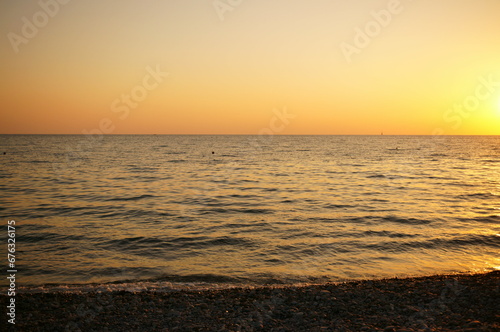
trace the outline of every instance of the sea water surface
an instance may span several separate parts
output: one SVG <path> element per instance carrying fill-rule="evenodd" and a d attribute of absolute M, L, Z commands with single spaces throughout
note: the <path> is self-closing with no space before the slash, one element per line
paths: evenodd
<path fill-rule="evenodd" d="M 83 284 L 121 282 L 138 283 L 148 281 L 171 283 L 239 284 L 300 283 L 491 270 L 500 268 L 500 136 L 220 136 L 118 135 L 95 137 L 64 135 L 2 135 L 0 143 L 0 211 L 5 229 L 9 219 L 16 220 L 16 257 L 18 286 L 39 286 L 47 284 Z"/>

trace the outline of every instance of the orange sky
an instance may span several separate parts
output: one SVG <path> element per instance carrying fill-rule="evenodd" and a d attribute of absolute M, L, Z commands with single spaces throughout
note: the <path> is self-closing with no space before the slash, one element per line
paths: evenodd
<path fill-rule="evenodd" d="M 215 1 L 183 0 L 161 1 L 88 1 L 43 0 L 0 3 L 0 29 L 5 37 L 0 44 L 2 67 L 0 82 L 0 133 L 80 134 L 86 131 L 99 130 L 114 134 L 256 134 L 269 127 L 276 114 L 272 111 L 286 109 L 291 116 L 274 134 L 390 134 L 500 134 L 500 0 L 418 0 L 364 1 L 360 3 L 327 0 L 307 1 L 289 0 Z"/>

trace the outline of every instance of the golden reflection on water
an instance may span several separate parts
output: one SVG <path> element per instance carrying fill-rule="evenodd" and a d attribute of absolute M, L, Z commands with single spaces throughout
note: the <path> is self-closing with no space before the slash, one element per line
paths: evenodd
<path fill-rule="evenodd" d="M 45 282 L 72 281 L 90 281 L 95 282 L 180 275 L 206 274 L 250 278 L 257 276 L 301 278 L 328 276 L 339 279 L 356 279 L 376 276 L 413 275 L 498 268 L 499 208 L 500 163 L 480 164 L 481 155 L 494 155 L 489 139 L 470 138 L 463 142 L 451 139 L 442 147 L 431 146 L 427 138 L 344 138 L 332 137 L 316 138 L 313 145 L 306 138 L 286 137 L 274 138 L 283 144 L 280 149 L 270 146 L 258 151 L 244 150 L 245 137 L 217 138 L 217 156 L 207 156 L 206 151 L 213 151 L 209 137 L 182 137 L 108 137 L 108 146 L 101 146 L 84 162 L 55 174 L 50 163 L 29 164 L 32 155 L 15 155 L 12 162 L 24 166 L 13 168 L 11 177 L 5 177 L 5 187 L 14 189 L 6 199 L 8 210 L 4 211 L 21 222 L 25 237 L 20 256 L 26 267 L 23 281 L 37 283 L 42 275 Z M 45 158 L 59 161 L 60 141 L 46 143 Z"/>

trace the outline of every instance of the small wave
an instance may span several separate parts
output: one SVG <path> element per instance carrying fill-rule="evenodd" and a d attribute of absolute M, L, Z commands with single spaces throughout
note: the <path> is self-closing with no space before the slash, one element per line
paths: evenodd
<path fill-rule="evenodd" d="M 159 179 L 158 177 L 152 176 L 137 176 L 136 179 L 144 182 L 151 182 L 158 181 Z"/>
<path fill-rule="evenodd" d="M 121 209 L 112 209 L 114 210 L 109 212 L 103 213 L 98 213 L 94 212 L 90 213 L 84 213 L 87 214 L 91 214 L 96 216 L 100 218 L 108 219 L 113 218 L 123 218 L 127 219 L 132 217 L 136 218 L 141 217 L 152 217 L 150 218 L 158 217 L 175 216 L 175 214 L 171 213 L 165 211 L 161 212 L 149 210 L 137 209 L 129 209 L 125 210 Z M 83 215 L 85 214 L 80 214 Z"/>
<path fill-rule="evenodd" d="M 478 193 L 465 194 L 459 195 L 456 197 L 465 199 L 476 198 L 498 198 L 499 195 L 492 192 L 476 192 Z"/>
<path fill-rule="evenodd" d="M 272 259 L 264 259 L 263 261 L 267 263 L 279 264 L 283 264 L 286 263 L 282 260 L 274 258 L 270 258 Z"/>
<path fill-rule="evenodd" d="M 384 203 L 390 202 L 389 200 L 385 199 L 374 198 L 370 200 L 373 202 L 377 202 Z M 363 193 L 363 195 L 372 195 L 372 193 Z"/>
<path fill-rule="evenodd" d="M 162 275 L 158 277 L 152 278 L 128 279 L 104 283 L 70 284 L 45 284 L 40 286 L 24 287 L 20 287 L 19 293 L 69 293 L 108 292 L 124 291 L 131 292 L 139 292 L 143 291 L 154 292 L 170 292 L 190 290 L 198 291 L 205 290 L 211 290 L 233 288 L 250 287 L 254 284 L 247 278 L 227 276 L 228 275 L 207 274 L 177 275 Z M 122 275 L 128 271 L 118 270 L 116 272 Z M 114 272 L 112 270 L 103 272 Z"/>
<path fill-rule="evenodd" d="M 144 195 L 128 197 L 116 197 L 107 199 L 104 201 L 134 201 L 149 198 L 153 198 L 158 196 L 151 195 L 145 194 Z"/>
<path fill-rule="evenodd" d="M 337 223 L 341 224 L 344 223 L 365 224 L 372 224 L 373 220 L 373 217 L 352 217 L 334 218 L 318 217 L 314 217 L 312 218 L 308 218 L 304 220 L 311 221 L 325 223 Z M 301 219 L 295 218 L 294 220 L 301 221 L 305 219 Z"/>
<path fill-rule="evenodd" d="M 470 235 L 466 236 L 463 236 L 446 239 L 438 238 L 425 241 L 412 241 L 406 242 L 394 241 L 390 241 L 373 244 L 360 244 L 361 247 L 368 249 L 392 252 L 401 252 L 406 250 L 421 249 L 443 249 L 448 251 L 459 250 L 473 246 L 483 246 L 495 248 L 500 248 L 500 239 L 495 235 Z"/>
<path fill-rule="evenodd" d="M 463 218 L 462 220 L 467 222 L 474 221 L 482 223 L 500 224 L 500 214 L 494 214 L 496 215 L 482 216 L 481 216 L 473 218 Z"/>
<path fill-rule="evenodd" d="M 211 209 L 204 209 L 200 210 L 200 214 L 216 214 L 235 213 L 256 214 L 270 214 L 274 213 L 274 211 L 270 209 L 256 209 L 234 208 L 213 208 Z"/>
<path fill-rule="evenodd" d="M 203 215 L 210 214 L 221 214 L 235 212 L 231 209 L 223 208 L 213 208 L 209 209 L 203 209 L 199 210 L 199 213 Z"/>
<path fill-rule="evenodd" d="M 262 230 L 263 229 L 271 229 L 270 224 L 266 222 L 256 222 L 251 224 L 245 223 L 231 223 L 221 226 L 221 228 L 227 228 L 232 229 L 230 228 L 239 229 L 245 229 L 249 228 Z"/>
<path fill-rule="evenodd" d="M 240 283 L 248 280 L 245 278 L 241 278 L 233 277 L 225 275 L 211 274 L 194 274 L 190 275 L 173 275 L 163 276 L 153 280 L 160 281 L 167 281 L 179 283 L 208 283 L 212 284 L 227 283 Z"/>
<path fill-rule="evenodd" d="M 140 236 L 138 237 L 131 237 L 120 239 L 109 240 L 104 244 L 104 248 L 116 250 L 126 250 L 140 253 L 144 250 L 150 251 L 153 249 L 163 251 L 173 247 L 187 249 L 187 248 L 198 249 L 210 248 L 224 246 L 247 247 L 254 246 L 254 242 L 245 238 L 237 237 L 225 237 L 209 238 L 205 236 L 182 237 L 174 238 L 167 238 L 145 237 Z"/>
<path fill-rule="evenodd" d="M 32 209 L 27 212 L 30 218 L 40 218 L 56 216 L 78 216 L 88 214 L 93 214 L 97 212 L 91 208 L 85 207 L 37 207 Z"/>
<path fill-rule="evenodd" d="M 429 179 L 444 180 L 457 180 L 457 178 L 450 177 L 446 177 L 434 175 L 428 175 L 430 176 L 425 176 L 423 177 Z"/>
<path fill-rule="evenodd" d="M 238 212 L 245 213 L 262 214 L 270 214 L 274 212 L 273 210 L 267 209 L 239 209 Z"/>
<path fill-rule="evenodd" d="M 432 223 L 432 221 L 430 220 L 426 220 L 414 218 L 401 218 L 394 216 L 387 216 L 380 219 L 383 221 L 392 222 L 397 223 L 415 225 L 423 225 Z"/>
<path fill-rule="evenodd" d="M 188 162 L 188 160 L 180 159 L 172 159 L 174 160 L 169 160 L 166 162 L 173 163 L 181 163 Z"/>
<path fill-rule="evenodd" d="M 323 208 L 330 209 L 343 209 L 350 208 L 354 208 L 357 206 L 345 204 L 327 204 L 323 206 L 325 207 Z"/>
<path fill-rule="evenodd" d="M 25 163 L 41 164 L 45 164 L 50 163 L 50 161 L 42 160 L 31 160 L 33 161 L 28 161 Z"/>
<path fill-rule="evenodd" d="M 110 240 L 103 243 L 102 245 L 104 248 L 117 250 L 130 249 L 137 249 L 153 247 L 159 247 L 164 248 L 173 246 L 173 240 L 166 240 L 155 237 L 147 237 L 139 236 L 137 237 L 130 237 Z"/>
<path fill-rule="evenodd" d="M 372 175 L 366 177 L 368 178 L 386 178 L 386 176 L 381 174 L 375 174 L 377 175 Z"/>
<path fill-rule="evenodd" d="M 218 238 L 212 239 L 197 243 L 196 244 L 197 247 L 205 247 L 226 246 L 238 246 L 247 247 L 254 246 L 254 242 L 253 241 L 242 238 L 230 237 L 222 237 Z"/>
<path fill-rule="evenodd" d="M 129 177 L 120 176 L 116 177 L 109 178 L 112 180 L 121 180 L 119 181 L 124 180 L 128 180 L 131 178 Z"/>
<path fill-rule="evenodd" d="M 412 234 L 399 233 L 388 231 L 370 231 L 372 230 L 363 232 L 364 236 L 368 235 L 369 236 L 377 236 L 395 238 L 414 238 L 419 236 L 420 235 Z"/>
<path fill-rule="evenodd" d="M 476 187 L 476 185 L 472 184 L 465 183 L 461 182 L 449 182 L 448 185 L 463 187 Z"/>
<path fill-rule="evenodd" d="M 252 183 L 256 183 L 260 182 L 257 180 L 246 179 L 242 179 L 237 182 Z M 248 188 L 243 188 L 246 189 Z"/>
<path fill-rule="evenodd" d="M 247 195 L 237 194 L 230 194 L 232 195 L 228 195 L 228 197 L 237 198 L 243 198 L 248 199 L 261 198 L 261 196 L 257 195 L 251 195 L 245 194 Z M 220 196 L 217 198 L 224 198 L 227 196 Z"/>
<path fill-rule="evenodd" d="M 297 201 L 292 199 L 284 199 L 286 200 L 282 200 L 281 203 L 294 203 Z"/>
<path fill-rule="evenodd" d="M 26 222 L 22 225 L 20 226 L 25 227 L 31 232 L 38 232 L 41 230 L 47 230 L 55 227 L 54 225 L 48 224 L 34 223 L 36 222 L 30 223 L 31 222 Z"/>
<path fill-rule="evenodd" d="M 150 173 L 158 171 L 158 168 L 154 167 L 140 167 L 133 165 L 135 166 L 129 166 L 128 171 L 140 173 Z"/>
<path fill-rule="evenodd" d="M 56 233 L 48 232 L 38 232 L 35 234 L 24 234 L 19 236 L 19 240 L 26 243 L 43 243 L 49 241 L 61 241 L 63 244 L 66 241 L 81 241 L 87 239 L 83 236 L 75 235 L 64 235 Z"/>

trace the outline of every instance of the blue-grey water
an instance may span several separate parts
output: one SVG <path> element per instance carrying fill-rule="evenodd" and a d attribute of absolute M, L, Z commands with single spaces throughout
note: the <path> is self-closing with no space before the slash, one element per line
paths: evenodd
<path fill-rule="evenodd" d="M 490 270 L 500 268 L 500 137 L 490 136 L 175 136 L 152 135 L 88 137 L 75 135 L 2 135 L 0 143 L 0 208 L 4 232 L 10 219 L 16 220 L 16 263 L 18 286 L 39 286 L 44 284 L 130 282 L 145 281 L 226 283 L 313 282 Z"/>

